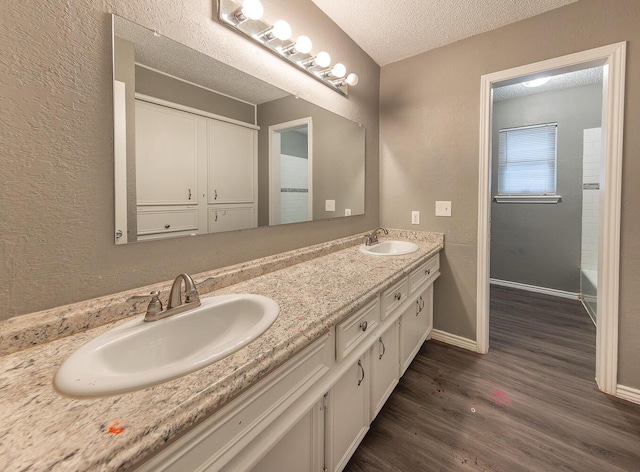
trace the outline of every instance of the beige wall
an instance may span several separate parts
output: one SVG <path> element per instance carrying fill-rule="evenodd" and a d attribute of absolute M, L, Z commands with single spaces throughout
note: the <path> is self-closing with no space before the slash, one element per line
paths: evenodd
<path fill-rule="evenodd" d="M 445 248 L 442 260 L 442 275 L 435 285 L 435 328 L 475 340 L 476 312 L 477 211 L 479 135 L 480 77 L 485 74 L 617 42 L 628 40 L 622 207 L 619 382 L 640 389 L 640 318 L 638 314 L 640 275 L 640 188 L 636 183 L 640 174 L 640 134 L 635 131 L 640 128 L 640 3 L 636 0 L 582 0 L 565 7 L 383 67 L 381 74 L 381 222 L 386 226 L 410 228 L 410 210 L 422 210 L 421 228 L 445 232 Z M 434 217 L 434 200 L 452 200 L 453 217 Z"/>
<path fill-rule="evenodd" d="M 378 160 L 378 121 L 379 67 L 308 0 L 264 0 L 265 8 L 286 15 L 294 31 L 303 31 L 360 75 L 360 82 L 347 99 L 213 21 L 215 2 L 194 0 L 156 0 L 95 2 L 44 0 L 38 3 L 9 0 L 2 2 L 0 32 L 0 92 L 3 102 L 0 112 L 0 209 L 0 319 L 90 298 L 173 278 L 179 272 L 194 273 L 375 228 L 379 221 Z M 120 246 L 114 245 L 113 160 L 111 11 L 218 59 L 232 63 L 242 70 L 364 125 L 367 129 L 367 162 L 366 215 L 307 223 Z"/>

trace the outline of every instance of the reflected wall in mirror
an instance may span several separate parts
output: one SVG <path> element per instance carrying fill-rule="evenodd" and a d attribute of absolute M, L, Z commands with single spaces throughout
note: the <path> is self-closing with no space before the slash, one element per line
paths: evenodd
<path fill-rule="evenodd" d="M 113 15 L 114 136 L 116 233 L 116 244 L 252 228 L 263 226 L 364 214 L 365 129 L 353 122 L 287 93 L 243 72 L 123 18 Z"/>

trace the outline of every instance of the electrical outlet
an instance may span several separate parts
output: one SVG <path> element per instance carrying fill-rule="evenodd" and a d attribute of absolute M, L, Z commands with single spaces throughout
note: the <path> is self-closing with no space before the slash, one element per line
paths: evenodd
<path fill-rule="evenodd" d="M 328 212 L 335 212 L 335 200 L 325 200 L 325 211 Z"/>
<path fill-rule="evenodd" d="M 412 211 L 411 214 L 411 224 L 416 225 L 420 224 L 420 212 L 418 211 Z"/>
<path fill-rule="evenodd" d="M 351 209 L 347 208 L 345 210 L 345 216 L 351 216 Z"/>
<path fill-rule="evenodd" d="M 451 201 L 436 201 L 435 208 L 435 216 L 441 216 L 450 217 L 452 213 L 451 212 Z"/>

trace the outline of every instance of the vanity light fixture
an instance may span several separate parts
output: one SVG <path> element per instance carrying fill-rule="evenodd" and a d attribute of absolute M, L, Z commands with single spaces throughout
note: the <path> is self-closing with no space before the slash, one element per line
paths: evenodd
<path fill-rule="evenodd" d="M 291 36 L 292 33 L 290 25 L 284 20 L 277 20 L 273 26 L 267 28 L 256 35 L 256 39 L 263 42 L 268 42 L 277 39 L 284 41 L 288 40 Z"/>
<path fill-rule="evenodd" d="M 359 79 L 358 75 L 354 73 L 349 73 L 346 78 L 340 78 L 331 82 L 337 86 L 342 86 L 346 85 L 351 86 L 355 86 L 359 83 Z"/>
<path fill-rule="evenodd" d="M 299 35 L 295 41 L 291 40 L 292 30 L 289 24 L 285 20 L 279 19 L 271 25 L 263 20 L 264 8 L 260 0 L 243 0 L 240 6 L 236 0 L 217 0 L 218 20 L 224 25 L 254 41 L 282 59 L 287 61 L 341 94 L 347 96 L 348 88 L 357 85 L 359 80 L 357 74 L 353 73 L 347 75 L 347 68 L 341 63 L 336 63 L 332 68 L 330 55 L 324 51 L 318 52 L 315 56 L 311 53 L 313 45 L 311 39 L 305 35 Z"/>
<path fill-rule="evenodd" d="M 312 41 L 308 36 L 302 35 L 297 38 L 296 42 L 286 47 L 280 49 L 281 53 L 285 54 L 288 56 L 299 54 L 307 54 L 311 51 L 312 47 Z"/>
<path fill-rule="evenodd" d="M 549 81 L 551 77 L 544 77 L 536 79 L 522 82 L 523 86 L 531 88 L 538 87 L 545 84 Z"/>
<path fill-rule="evenodd" d="M 262 18 L 264 10 L 263 6 L 260 0 L 244 0 L 241 7 L 236 8 L 229 16 L 231 19 L 232 17 L 236 24 L 239 24 L 249 19 L 252 20 L 259 20 Z"/>
<path fill-rule="evenodd" d="M 314 57 L 307 58 L 303 61 L 299 62 L 299 66 L 300 65 L 305 68 L 310 69 L 315 67 L 319 67 L 326 68 L 331 64 L 331 58 L 329 54 L 325 51 L 321 51 Z"/>

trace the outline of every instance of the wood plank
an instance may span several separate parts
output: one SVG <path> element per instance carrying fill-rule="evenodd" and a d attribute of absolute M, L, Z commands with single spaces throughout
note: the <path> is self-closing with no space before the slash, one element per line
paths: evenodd
<path fill-rule="evenodd" d="M 606 395 L 598 390 L 594 380 L 595 366 L 595 329 L 580 302 L 503 287 L 491 287 L 490 351 L 487 355 L 480 355 L 433 341 L 426 342 L 385 406 L 373 423 L 369 432 L 345 469 L 349 472 L 446 471 L 559 471 L 593 472 L 640 471 L 640 406 Z"/>

